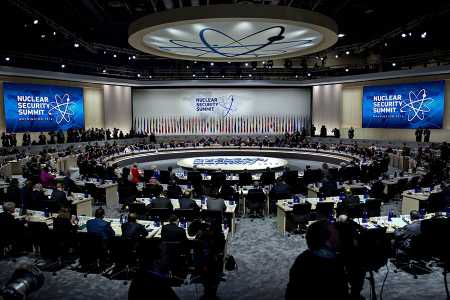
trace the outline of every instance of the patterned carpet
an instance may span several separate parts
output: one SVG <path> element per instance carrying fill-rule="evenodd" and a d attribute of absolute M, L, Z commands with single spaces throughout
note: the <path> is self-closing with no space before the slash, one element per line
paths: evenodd
<path fill-rule="evenodd" d="M 283 237 L 276 232 L 275 218 L 253 220 L 247 219 L 240 220 L 236 234 L 233 239 L 229 241 L 228 252 L 235 256 L 238 266 L 238 271 L 226 273 L 226 281 L 220 285 L 218 294 L 221 300 L 283 299 L 288 277 L 289 268 L 298 254 L 302 252 L 306 246 L 304 239 L 294 235 Z M 104 300 L 127 299 L 128 286 L 123 285 L 123 281 L 112 281 L 97 275 L 90 275 L 85 279 L 82 274 L 68 270 L 59 271 L 56 276 L 46 273 L 45 286 L 28 298 L 32 300 L 43 299 L 50 300 L 65 299 L 70 300 L 87 299 Z M 419 276 L 417 280 L 411 275 L 401 271 L 393 273 L 394 266 L 390 265 L 390 271 L 384 287 L 383 299 L 388 300 L 425 299 L 446 300 L 442 274 L 438 270 L 428 275 Z M 174 289 L 182 300 L 198 299 L 202 291 L 201 285 L 187 285 Z M 10 261 L 0 261 L 0 282 L 4 283 L 9 277 L 17 264 Z M 375 276 L 378 294 L 387 270 L 383 267 Z M 369 300 L 369 288 L 366 280 L 364 295 Z M 148 299 L 153 299 L 150 294 Z"/>

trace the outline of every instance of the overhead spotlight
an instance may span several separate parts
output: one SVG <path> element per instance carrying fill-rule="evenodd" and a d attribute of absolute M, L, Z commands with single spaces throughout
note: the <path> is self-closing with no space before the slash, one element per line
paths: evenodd
<path fill-rule="evenodd" d="M 10 57 L 5 57 L 5 61 L 10 61 Z"/>
<path fill-rule="evenodd" d="M 225 78 L 225 75 L 222 75 L 222 78 Z"/>
<path fill-rule="evenodd" d="M 292 66 L 292 61 L 289 59 L 285 59 L 284 63 L 284 67 L 287 68 L 291 68 Z"/>
<path fill-rule="evenodd" d="M 212 62 L 211 61 L 210 66 L 214 66 L 214 62 Z"/>
<path fill-rule="evenodd" d="M 350 51 L 346 51 L 345 54 L 348 55 L 350 54 Z"/>
<path fill-rule="evenodd" d="M 205 69 L 206 68 L 202 67 L 202 71 L 205 71 Z"/>
<path fill-rule="evenodd" d="M 39 22 L 38 18 L 37 20 L 36 18 L 33 22 L 34 25 L 37 25 Z"/>
<path fill-rule="evenodd" d="M 262 64 L 265 65 L 267 63 L 264 61 L 262 61 Z"/>
<path fill-rule="evenodd" d="M 412 32 L 409 32 L 408 35 L 411 36 L 412 36 Z"/>
<path fill-rule="evenodd" d="M 149 79 L 152 79 L 152 75 L 149 75 Z"/>
<path fill-rule="evenodd" d="M 421 35 L 422 40 L 423 39 L 426 38 L 427 34 L 427 32 L 423 32 Z"/>
<path fill-rule="evenodd" d="M 67 66 L 65 64 L 61 64 L 61 68 L 65 69 L 64 68 Z"/>
<path fill-rule="evenodd" d="M 102 73 L 106 73 L 107 72 L 106 69 L 103 69 Z"/>
<path fill-rule="evenodd" d="M 299 78 L 299 77 L 296 73 L 295 78 Z"/>
<path fill-rule="evenodd" d="M 338 38 L 343 38 L 345 35 L 345 33 L 339 33 L 338 36 Z"/>
<path fill-rule="evenodd" d="M 248 74 L 248 78 L 249 76 L 251 79 L 252 75 L 253 74 Z"/>
<path fill-rule="evenodd" d="M 79 43 L 74 43 L 74 47 L 77 48 L 80 46 Z"/>
<path fill-rule="evenodd" d="M 392 62 L 392 66 L 395 67 L 396 65 L 396 63 L 394 62 Z"/>
<path fill-rule="evenodd" d="M 310 77 L 311 77 L 311 73 L 307 73 L 307 76 Z"/>
<path fill-rule="evenodd" d="M 137 77 L 140 78 L 141 76 L 141 74 L 137 74 Z"/>
<path fill-rule="evenodd" d="M 336 59 L 340 57 L 339 56 L 337 53 L 335 56 Z"/>
<path fill-rule="evenodd" d="M 385 41 L 384 46 L 387 47 L 388 45 L 387 41 L 386 43 Z"/>
<path fill-rule="evenodd" d="M 190 69 L 190 66 L 188 65 L 187 64 L 186 69 Z"/>
<path fill-rule="evenodd" d="M 130 57 L 129 55 L 128 60 L 131 60 L 131 56 Z"/>
<path fill-rule="evenodd" d="M 103 54 L 106 54 L 108 52 L 104 51 L 103 50 Z"/>
<path fill-rule="evenodd" d="M 192 74 L 192 77 L 196 77 L 196 74 Z"/>
<path fill-rule="evenodd" d="M 198 61 L 194 61 L 194 64 L 198 63 L 196 62 Z"/>
<path fill-rule="evenodd" d="M 248 67 L 249 65 L 247 61 L 244 65 L 246 66 L 244 67 Z"/>
<path fill-rule="evenodd" d="M 132 59 L 136 59 L 136 56 L 134 55 L 133 54 Z"/>
<path fill-rule="evenodd" d="M 349 69 L 347 68 L 346 67 L 345 72 L 349 72 Z"/>
<path fill-rule="evenodd" d="M 228 64 L 231 64 L 231 61 L 228 61 Z"/>
<path fill-rule="evenodd" d="M 56 36 L 56 32 L 54 30 L 53 35 L 54 36 Z"/>
<path fill-rule="evenodd" d="M 45 34 L 41 34 L 41 38 L 43 39 L 47 36 Z"/>
<path fill-rule="evenodd" d="M 117 58 L 117 55 L 115 54 L 112 55 L 114 56 L 112 57 Z"/>
<path fill-rule="evenodd" d="M 407 34 L 406 36 L 406 33 L 402 33 L 401 36 L 402 38 L 406 38 Z"/>
<path fill-rule="evenodd" d="M 207 75 L 204 77 L 208 78 L 210 76 Z"/>

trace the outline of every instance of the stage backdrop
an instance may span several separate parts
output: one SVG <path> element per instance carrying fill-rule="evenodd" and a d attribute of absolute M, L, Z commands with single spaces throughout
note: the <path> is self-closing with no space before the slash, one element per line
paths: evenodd
<path fill-rule="evenodd" d="M 60 129 L 64 131 L 71 128 L 84 128 L 84 107 L 83 92 L 82 88 L 59 86 L 31 84 L 9 83 L 5 82 L 3 85 L 3 95 L 6 129 L 9 132 L 23 132 L 56 131 Z"/>
<path fill-rule="evenodd" d="M 299 89 L 232 88 L 228 89 L 219 88 L 185 89 L 133 89 L 133 126 L 138 131 L 153 132 L 157 134 L 180 135 L 219 134 L 271 134 L 298 131 L 303 127 L 309 128 L 310 124 L 311 102 L 311 93 L 309 88 Z"/>
<path fill-rule="evenodd" d="M 367 86 L 363 88 L 362 113 L 362 128 L 442 128 L 444 109 L 445 81 L 430 81 L 430 82 L 377 86 Z"/>

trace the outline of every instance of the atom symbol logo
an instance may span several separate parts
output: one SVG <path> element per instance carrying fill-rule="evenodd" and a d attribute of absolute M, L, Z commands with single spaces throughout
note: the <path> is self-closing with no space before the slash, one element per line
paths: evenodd
<path fill-rule="evenodd" d="M 71 120 L 71 116 L 75 115 L 74 114 L 70 107 L 75 103 L 71 102 L 70 103 L 70 98 L 68 94 L 64 94 L 63 97 L 58 96 L 60 95 L 55 95 L 55 102 L 51 102 L 50 105 L 50 109 L 48 112 L 49 116 L 50 115 L 56 114 L 56 120 L 57 124 L 59 124 L 63 121 L 64 121 L 68 124 Z"/>
<path fill-rule="evenodd" d="M 292 48 L 305 46 L 312 43 L 313 39 L 284 40 L 286 36 L 283 36 L 285 29 L 283 26 L 272 26 L 247 35 L 243 37 L 236 39 L 229 35 L 215 28 L 204 28 L 199 33 L 200 42 L 171 39 L 169 40 L 170 46 L 160 46 L 161 50 L 177 52 L 199 57 L 212 55 L 229 58 L 240 57 L 258 57 L 272 55 L 279 55 L 289 52 Z M 216 40 L 222 41 L 220 44 L 211 42 Z"/>
<path fill-rule="evenodd" d="M 432 111 L 428 105 L 434 102 L 432 98 L 427 97 L 426 90 L 422 88 L 417 95 L 412 91 L 409 92 L 409 102 L 402 106 L 400 109 L 401 112 L 408 112 L 408 121 L 410 122 L 417 118 L 417 119 L 422 120 L 424 119 L 426 113 Z"/>
<path fill-rule="evenodd" d="M 229 115 L 231 115 L 231 113 L 237 110 L 237 108 L 233 106 L 235 99 L 236 98 L 232 95 L 229 95 L 225 100 L 225 97 L 222 97 L 220 103 L 219 101 L 219 105 L 223 110 L 223 117 L 225 117 Z"/>

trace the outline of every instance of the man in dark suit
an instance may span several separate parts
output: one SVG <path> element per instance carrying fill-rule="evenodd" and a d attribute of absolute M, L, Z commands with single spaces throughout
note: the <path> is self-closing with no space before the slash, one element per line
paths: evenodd
<path fill-rule="evenodd" d="M 64 189 L 67 191 L 73 192 L 76 191 L 77 188 L 75 183 L 72 179 L 69 171 L 66 171 L 65 176 L 63 180 Z"/>
<path fill-rule="evenodd" d="M 45 193 L 44 193 L 42 185 L 39 183 L 33 186 L 33 190 L 32 190 L 30 207 L 29 208 L 33 209 L 37 209 L 37 210 L 45 208 L 46 207 L 41 207 L 49 200 Z"/>
<path fill-rule="evenodd" d="M 173 209 L 172 203 L 171 203 L 170 199 L 161 197 L 157 197 L 159 198 L 152 199 L 150 205 L 151 208 L 160 208 Z"/>
<path fill-rule="evenodd" d="M 331 177 L 329 176 L 320 183 L 322 184 L 319 190 L 319 192 L 323 194 L 324 197 L 336 196 L 336 192 L 338 188 L 337 186 L 337 182 L 329 178 Z"/>
<path fill-rule="evenodd" d="M 180 198 L 182 194 L 182 190 L 181 187 L 176 184 L 174 180 L 170 181 L 167 187 L 167 198 L 172 199 L 178 199 Z"/>
<path fill-rule="evenodd" d="M 146 237 L 148 234 L 147 230 L 145 228 L 142 224 L 137 223 L 137 215 L 131 212 L 128 216 L 128 222 L 121 225 L 122 233 L 122 237 L 129 239 L 138 239 Z"/>
<path fill-rule="evenodd" d="M 196 202 L 191 198 L 191 194 L 189 191 L 185 191 L 183 195 L 179 200 L 180 209 L 193 209 L 198 212 L 199 208 Z"/>
<path fill-rule="evenodd" d="M 285 300 L 308 299 L 348 299 L 348 285 L 345 274 L 344 267 L 337 258 L 336 249 L 338 241 L 338 236 L 336 228 L 334 224 L 330 224 L 325 220 L 323 221 L 318 221 L 310 225 L 306 234 L 306 238 L 308 249 L 299 255 L 290 270 L 289 279 L 285 296 Z"/>
<path fill-rule="evenodd" d="M 32 200 L 32 195 L 33 183 L 32 181 L 28 179 L 26 182 L 26 183 L 20 190 L 20 207 L 24 209 L 28 208 L 30 203 Z"/>
<path fill-rule="evenodd" d="M 88 234 L 89 233 L 91 233 L 99 235 L 103 240 L 107 240 L 115 236 L 115 233 L 110 224 L 110 223 L 103 220 L 105 213 L 104 209 L 102 208 L 98 208 L 95 212 L 95 219 L 88 220 L 86 224 Z"/>
<path fill-rule="evenodd" d="M 279 177 L 274 185 L 271 190 L 271 193 L 278 194 L 287 194 L 290 192 L 289 185 L 287 185 L 285 181 L 280 177 Z"/>
<path fill-rule="evenodd" d="M 182 228 L 178 226 L 178 218 L 174 215 L 172 215 L 169 219 L 169 224 L 163 226 L 161 230 L 161 237 L 162 241 L 169 242 L 183 242 L 187 240 L 187 238 L 186 231 Z"/>
<path fill-rule="evenodd" d="M 56 189 L 54 189 L 51 195 L 50 200 L 61 206 L 67 206 L 68 202 L 66 194 L 64 191 L 64 188 L 62 184 L 57 182 Z"/>
<path fill-rule="evenodd" d="M 211 178 L 211 182 L 214 186 L 219 187 L 226 181 L 226 177 L 225 172 L 224 174 L 220 168 L 217 172 L 213 173 L 212 172 Z"/>
<path fill-rule="evenodd" d="M 261 174 L 260 181 L 262 185 L 266 185 L 273 184 L 275 181 L 275 174 L 274 172 L 269 169 L 271 168 L 266 168 L 266 170 Z"/>
<path fill-rule="evenodd" d="M 244 170 L 243 172 L 239 174 L 239 184 L 240 186 L 251 185 L 252 183 L 252 174 L 245 169 Z"/>

